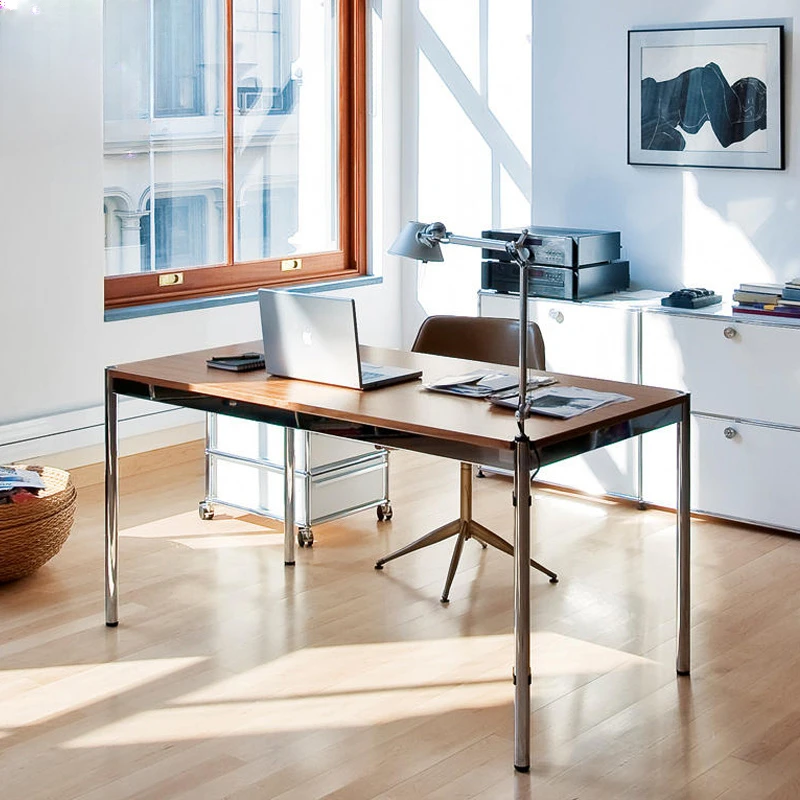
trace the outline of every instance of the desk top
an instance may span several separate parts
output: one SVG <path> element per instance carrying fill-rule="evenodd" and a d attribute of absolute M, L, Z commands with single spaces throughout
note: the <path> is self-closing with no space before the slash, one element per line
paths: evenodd
<path fill-rule="evenodd" d="M 496 450 L 511 449 L 518 430 L 513 411 L 496 407 L 483 400 L 426 391 L 418 381 L 365 391 L 270 376 L 261 371 L 236 373 L 208 368 L 205 362 L 210 356 L 262 350 L 262 343 L 258 341 L 113 366 L 108 369 L 110 378 L 231 401 L 365 425 L 373 425 L 404 433 Z M 537 447 L 548 447 L 656 412 L 678 408 L 689 399 L 687 394 L 678 391 L 619 382 L 552 373 L 561 384 L 620 393 L 633 397 L 631 401 L 609 405 L 566 420 L 533 415 L 526 420 L 526 433 Z M 431 381 L 450 374 L 458 374 L 487 364 L 382 348 L 361 347 L 362 358 L 372 363 L 413 367 L 423 370 L 423 381 Z M 517 369 L 503 366 L 498 368 L 506 371 Z"/>

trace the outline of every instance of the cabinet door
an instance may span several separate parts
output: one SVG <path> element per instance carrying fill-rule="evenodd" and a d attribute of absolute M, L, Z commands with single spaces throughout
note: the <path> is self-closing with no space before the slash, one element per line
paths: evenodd
<path fill-rule="evenodd" d="M 800 431 L 761 425 L 723 418 L 693 415 L 691 430 L 691 510 L 721 517 L 793 530 L 800 530 L 800 494 L 797 490 L 794 467 L 800 442 Z M 643 495 L 646 501 L 674 508 L 676 495 L 676 437 L 673 429 L 665 429 L 642 436 L 644 469 Z"/>
<path fill-rule="evenodd" d="M 616 308 L 609 304 L 601 305 L 535 298 L 529 300 L 529 320 L 538 323 L 545 342 L 547 368 L 551 371 L 631 382 L 637 382 L 637 369 L 636 312 L 626 308 Z M 481 315 L 519 319 L 519 300 L 515 295 L 481 295 Z"/>
<path fill-rule="evenodd" d="M 696 412 L 800 427 L 800 367 L 796 355 L 800 339 L 800 328 L 743 322 L 728 318 L 712 319 L 657 312 L 644 312 L 642 316 L 642 383 L 684 390 L 691 392 L 692 410 Z"/>
<path fill-rule="evenodd" d="M 529 319 L 539 325 L 544 337 L 547 369 L 554 372 L 632 382 L 637 382 L 638 345 L 637 340 L 638 316 L 636 311 L 607 304 L 601 305 L 534 298 L 529 301 Z M 543 468 L 538 476 L 544 481 L 566 486 L 594 494 L 610 494 L 628 497 L 638 497 L 638 441 L 628 440 L 597 451 Z M 519 298 L 512 295 L 485 295 L 480 296 L 480 314 L 484 316 L 519 318 Z"/>
<path fill-rule="evenodd" d="M 538 299 L 530 301 L 531 319 L 539 325 L 545 341 L 548 370 L 590 377 L 633 382 L 637 381 L 637 351 L 635 331 L 636 315 L 627 310 L 569 302 Z"/>

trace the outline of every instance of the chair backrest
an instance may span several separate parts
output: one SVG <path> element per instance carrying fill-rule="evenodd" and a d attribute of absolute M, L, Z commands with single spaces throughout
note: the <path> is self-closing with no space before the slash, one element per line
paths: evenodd
<path fill-rule="evenodd" d="M 519 321 L 505 318 L 436 315 L 426 318 L 420 327 L 411 351 L 509 365 L 517 365 L 519 360 Z M 545 370 L 545 351 L 543 337 L 537 324 L 532 322 L 528 324 L 528 368 Z"/>

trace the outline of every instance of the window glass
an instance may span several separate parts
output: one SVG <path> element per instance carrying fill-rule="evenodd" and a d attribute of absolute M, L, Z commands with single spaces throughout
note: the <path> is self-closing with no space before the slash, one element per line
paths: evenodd
<path fill-rule="evenodd" d="M 156 198 L 153 212 L 142 217 L 140 234 L 141 270 L 146 271 L 153 269 L 179 269 L 193 266 L 204 261 L 205 257 L 206 239 L 205 235 L 208 202 L 204 195 L 194 196 Z M 151 233 L 151 219 L 155 229 Z M 150 253 L 154 247 L 154 258 Z M 151 210 L 148 200 L 147 211 Z"/>
<path fill-rule="evenodd" d="M 222 4 L 200 0 L 106 0 L 105 15 L 106 59 L 104 172 L 107 198 L 112 196 L 114 204 L 106 202 L 106 275 L 117 275 L 219 264 L 224 261 L 225 146 L 224 129 L 223 37 L 220 31 Z M 189 235 L 189 225 L 194 247 L 177 249 L 172 245 Z M 188 195 L 203 197 L 202 209 L 198 204 L 190 215 Z M 155 221 L 150 200 L 155 195 Z"/>
<path fill-rule="evenodd" d="M 293 3 L 276 0 L 235 0 L 234 31 L 235 70 L 239 111 L 235 120 L 234 181 L 239 222 L 234 254 L 238 261 L 334 250 L 337 246 L 336 182 L 337 102 L 336 50 L 332 46 L 335 19 L 328 4 L 320 2 Z M 287 230 L 285 224 L 290 217 L 295 223 L 294 230 Z M 284 206 L 290 200 L 296 204 L 292 210 Z"/>
<path fill-rule="evenodd" d="M 108 307 L 200 295 L 364 272 L 366 255 L 365 10 L 359 0 L 105 0 L 104 206 L 106 261 L 106 303 Z M 180 281 L 167 281 L 164 293 L 154 272 L 187 271 Z M 303 271 L 286 277 L 282 260 Z"/>

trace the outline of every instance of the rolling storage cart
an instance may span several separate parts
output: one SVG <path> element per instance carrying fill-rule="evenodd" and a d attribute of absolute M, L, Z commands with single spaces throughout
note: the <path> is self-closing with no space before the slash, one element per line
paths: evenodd
<path fill-rule="evenodd" d="M 379 520 L 391 520 L 392 510 L 388 495 L 388 453 L 383 449 L 362 443 L 316 433 L 297 431 L 295 435 L 295 491 L 298 546 L 313 546 L 313 525 L 374 507 Z M 213 519 L 215 502 L 278 520 L 284 520 L 284 429 L 280 426 L 208 413 L 206 425 L 205 470 L 206 479 L 205 497 L 198 506 L 201 519 Z"/>

